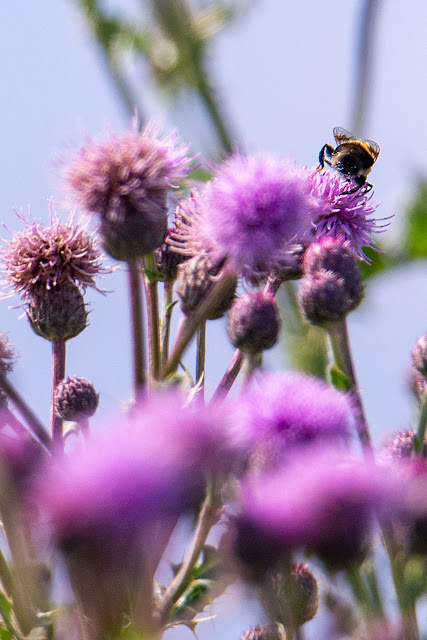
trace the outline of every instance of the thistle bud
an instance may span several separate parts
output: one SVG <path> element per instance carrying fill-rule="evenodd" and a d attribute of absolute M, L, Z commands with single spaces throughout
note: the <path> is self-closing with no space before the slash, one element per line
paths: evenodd
<path fill-rule="evenodd" d="M 96 392 L 93 384 L 85 379 L 77 377 L 70 377 L 59 382 L 55 390 L 54 403 L 55 414 L 60 418 L 67 421 L 77 421 L 82 418 L 89 418 L 93 416 L 99 404 L 99 396 Z"/>
<path fill-rule="evenodd" d="M 318 611 L 319 599 L 317 582 L 313 574 L 305 564 L 295 564 L 292 568 L 291 573 L 287 575 L 278 570 L 267 574 L 265 588 L 262 592 L 262 601 L 267 612 L 271 618 L 281 623 L 285 626 L 300 626 L 312 619 Z"/>
<path fill-rule="evenodd" d="M 339 274 L 346 282 L 348 287 L 352 281 L 358 283 L 360 279 L 360 271 L 349 242 L 344 242 L 342 238 L 325 237 L 319 242 L 312 243 L 305 253 L 304 260 L 304 271 L 305 275 L 312 275 L 323 269 L 329 271 Z"/>
<path fill-rule="evenodd" d="M 177 276 L 178 266 L 187 260 L 188 260 L 188 257 L 175 251 L 168 242 L 168 239 L 175 231 L 170 229 L 164 242 L 155 252 L 159 281 L 168 282 L 174 282 Z"/>
<path fill-rule="evenodd" d="M 425 378 L 427 378 L 427 334 L 419 338 L 412 352 L 412 357 L 413 363 L 417 371 Z"/>
<path fill-rule="evenodd" d="M 12 371 L 15 358 L 14 352 L 7 340 L 6 334 L 0 332 L 0 371 L 3 376 Z M 6 402 L 7 396 L 5 392 L 0 387 L 0 407 Z"/>
<path fill-rule="evenodd" d="M 278 623 L 272 623 L 274 624 L 269 624 L 262 627 L 258 625 L 249 629 L 249 630 L 245 632 L 241 638 L 241 640 L 286 640 L 286 634 L 285 629 L 282 624 Z"/>
<path fill-rule="evenodd" d="M 69 282 L 44 291 L 42 295 L 30 299 L 27 311 L 27 316 L 34 331 L 38 335 L 52 342 L 65 341 L 78 335 L 87 325 L 87 313 L 83 296 L 78 286 Z"/>
<path fill-rule="evenodd" d="M 273 296 L 259 292 L 245 294 L 233 304 L 228 315 L 227 331 L 232 344 L 244 352 L 257 353 L 273 347 L 278 340 L 280 328 L 280 321 L 278 308 Z"/>
<path fill-rule="evenodd" d="M 341 320 L 360 303 L 361 299 L 354 299 L 350 296 L 343 279 L 339 277 L 336 273 L 330 271 L 322 270 L 315 274 L 305 278 L 300 289 L 299 296 L 299 302 L 307 321 L 314 325 L 322 325 L 329 322 L 333 322 Z"/>
<path fill-rule="evenodd" d="M 180 266 L 178 270 L 177 288 L 176 288 L 180 301 L 180 305 L 183 312 L 187 315 L 192 314 L 209 293 L 219 272 L 220 267 L 212 265 L 206 256 L 202 255 L 192 258 Z M 236 296 L 237 278 L 236 278 L 217 306 L 211 312 L 207 319 L 214 320 L 222 317 L 231 306 Z"/>

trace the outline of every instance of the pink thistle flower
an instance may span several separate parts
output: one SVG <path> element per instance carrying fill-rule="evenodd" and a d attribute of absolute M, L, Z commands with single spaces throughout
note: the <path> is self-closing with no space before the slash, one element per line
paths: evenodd
<path fill-rule="evenodd" d="M 102 253 L 93 237 L 87 232 L 87 227 L 74 223 L 74 217 L 72 213 L 66 222 L 61 222 L 54 211 L 48 227 L 32 220 L 28 221 L 18 215 L 25 228 L 21 233 L 15 233 L 0 254 L 4 262 L 2 269 L 7 278 L 2 282 L 12 289 L 2 297 L 9 297 L 16 293 L 20 294 L 24 301 L 34 300 L 42 297 L 48 291 L 69 284 L 77 286 L 84 290 L 88 287 L 97 288 L 94 277 L 112 270 L 101 266 Z"/>
<path fill-rule="evenodd" d="M 363 188 L 351 193 L 349 183 L 346 179 L 336 173 L 327 170 L 323 170 L 312 174 L 312 194 L 317 201 L 318 209 L 314 221 L 317 239 L 327 236 L 336 237 L 341 236 L 344 240 L 348 240 L 355 255 L 360 259 L 369 262 L 363 251 L 363 247 L 374 247 L 374 242 L 370 234 L 382 232 L 388 223 L 382 225 L 378 223 L 386 219 L 375 219 L 370 217 L 376 212 L 378 204 L 372 201 L 372 194 L 367 194 Z"/>
<path fill-rule="evenodd" d="M 176 183 L 187 176 L 192 158 L 187 156 L 189 146 L 178 142 L 176 131 L 162 139 L 158 137 L 158 129 L 151 122 L 139 133 L 137 119 L 134 118 L 130 132 L 122 134 L 112 134 L 104 140 L 91 140 L 78 151 L 76 159 L 66 167 L 66 179 L 78 204 L 86 210 L 99 216 L 100 232 L 106 249 L 115 259 L 128 260 L 145 255 L 161 245 L 167 232 L 167 191 L 176 187 Z"/>
<path fill-rule="evenodd" d="M 312 215 L 315 209 L 314 199 L 311 194 L 311 178 L 305 170 L 297 167 L 292 163 L 270 155 L 236 155 L 229 158 L 218 168 L 214 179 L 207 183 L 200 194 L 195 194 L 182 208 L 184 223 L 177 231 L 176 240 L 182 251 L 190 255 L 207 254 L 213 263 L 220 263 L 226 260 L 231 268 L 250 280 L 265 276 L 282 266 L 288 260 L 294 246 L 304 238 L 309 238 L 312 230 Z"/>

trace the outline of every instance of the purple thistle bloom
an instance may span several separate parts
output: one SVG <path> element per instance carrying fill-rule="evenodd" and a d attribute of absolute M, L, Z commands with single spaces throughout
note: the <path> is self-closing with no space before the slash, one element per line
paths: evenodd
<path fill-rule="evenodd" d="M 176 187 L 176 183 L 187 176 L 192 158 L 187 156 L 189 146 L 178 142 L 175 131 L 161 140 L 158 136 L 158 128 L 151 122 L 139 133 L 137 120 L 133 119 L 131 132 L 123 134 L 112 134 L 104 141 L 90 141 L 78 151 L 77 158 L 66 168 L 66 178 L 77 202 L 87 211 L 99 215 L 100 229 L 105 249 L 116 259 L 129 261 L 147 254 L 161 245 L 167 232 L 167 191 Z"/>
<path fill-rule="evenodd" d="M 273 460 L 282 461 L 284 455 L 295 448 L 314 442 L 343 441 L 348 440 L 354 420 L 352 404 L 347 395 L 332 388 L 323 381 L 307 375 L 278 372 L 263 374 L 253 379 L 244 390 L 236 407 L 234 434 L 237 440 L 247 443 L 248 448 L 255 448 L 263 443 L 270 443 L 269 449 L 276 451 Z"/>
<path fill-rule="evenodd" d="M 192 255 L 207 253 L 213 263 L 219 263 L 227 259 L 230 267 L 250 280 L 267 275 L 286 261 L 294 245 L 310 235 L 312 228 L 312 215 L 316 206 L 311 195 L 311 178 L 305 170 L 297 167 L 292 163 L 270 155 L 236 155 L 229 158 L 217 171 L 214 179 L 206 184 L 200 195 L 194 195 L 187 205 L 187 224 L 182 227 L 179 240 L 185 251 Z"/>
<path fill-rule="evenodd" d="M 89 234 L 85 225 L 75 224 L 73 214 L 64 222 L 60 221 L 54 210 L 52 210 L 50 225 L 44 226 L 32 220 L 26 221 L 22 216 L 18 216 L 25 226 L 23 232 L 15 233 L 0 254 L 5 264 L 1 269 L 6 275 L 5 283 L 11 287 L 12 291 L 4 296 L 10 297 L 15 291 L 26 301 L 42 298 L 47 291 L 70 284 L 75 285 L 84 290 L 88 287 L 96 288 L 95 276 L 112 270 L 101 266 L 102 252 L 98 247 L 96 242 Z"/>
<path fill-rule="evenodd" d="M 265 475 L 249 482 L 243 488 L 243 506 L 238 522 L 238 535 L 237 546 L 242 557 L 249 563 L 263 557 L 266 562 L 274 562 L 282 551 L 304 547 L 317 553 L 330 567 L 339 568 L 360 557 L 367 537 L 371 530 L 376 513 L 387 514 L 398 502 L 399 491 L 390 476 L 370 463 L 322 450 L 311 449 L 300 453 L 291 463 L 272 475 Z M 258 546 L 260 555 L 256 556 Z"/>
<path fill-rule="evenodd" d="M 349 182 L 338 174 L 327 170 L 323 170 L 312 175 L 312 195 L 317 199 L 318 209 L 314 222 L 316 233 L 316 238 L 321 238 L 327 236 L 335 237 L 340 236 L 349 241 L 355 255 L 360 259 L 370 262 L 363 251 L 363 247 L 374 247 L 374 242 L 369 234 L 382 232 L 388 223 L 382 225 L 378 224 L 379 220 L 371 218 L 379 205 L 371 200 L 373 194 L 367 195 L 363 188 L 358 190 L 353 193 L 349 193 Z"/>

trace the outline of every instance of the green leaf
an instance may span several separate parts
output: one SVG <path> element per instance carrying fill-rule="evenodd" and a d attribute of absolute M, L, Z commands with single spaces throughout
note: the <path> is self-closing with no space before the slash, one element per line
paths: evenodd
<path fill-rule="evenodd" d="M 149 282 L 149 283 L 153 283 L 158 282 L 158 274 L 157 270 L 153 269 L 145 268 L 140 270 L 147 278 Z"/>
<path fill-rule="evenodd" d="M 13 637 L 10 632 L 6 629 L 2 628 L 0 628 L 0 640 L 11 640 Z"/>

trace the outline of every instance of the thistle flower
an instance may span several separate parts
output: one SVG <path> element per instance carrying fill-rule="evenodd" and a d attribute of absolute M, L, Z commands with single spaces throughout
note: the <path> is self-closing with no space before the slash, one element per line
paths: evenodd
<path fill-rule="evenodd" d="M 349 193 L 349 182 L 336 173 L 326 170 L 312 174 L 312 195 L 316 200 L 318 208 L 314 223 L 317 238 L 328 236 L 334 237 L 341 236 L 348 241 L 355 255 L 360 259 L 370 263 L 363 251 L 363 247 L 374 247 L 374 242 L 370 234 L 382 232 L 386 224 L 381 225 L 377 219 L 370 218 L 376 211 L 378 204 L 372 201 L 372 194 L 367 195 L 365 189 L 359 189 L 353 193 Z"/>
<path fill-rule="evenodd" d="M 205 185 L 200 194 L 194 194 L 186 206 L 186 223 L 177 233 L 177 244 L 190 255 L 208 254 L 213 264 L 227 260 L 230 267 L 250 280 L 266 276 L 286 262 L 296 243 L 311 235 L 311 218 L 315 205 L 314 200 L 310 193 L 311 179 L 307 172 L 291 163 L 269 155 L 234 155 L 218 168 L 214 179 Z"/>
<path fill-rule="evenodd" d="M 354 422 L 352 405 L 347 395 L 332 388 L 321 380 L 302 374 L 291 374 L 280 372 L 262 374 L 253 379 L 244 389 L 236 406 L 234 429 L 234 435 L 240 442 L 246 442 L 249 449 L 253 449 L 265 444 L 270 444 L 269 448 L 274 452 L 274 460 L 282 462 L 285 455 L 290 454 L 295 448 L 315 442 L 345 441 L 349 438 L 350 430 Z M 270 458 L 269 463 L 275 463 Z"/>
<path fill-rule="evenodd" d="M 18 293 L 26 303 L 44 297 L 47 291 L 69 284 L 75 285 L 84 291 L 88 287 L 96 288 L 95 277 L 110 270 L 101 266 L 102 253 L 97 246 L 96 242 L 88 233 L 86 227 L 75 223 L 73 213 L 66 222 L 61 222 L 54 211 L 49 226 L 42 226 L 39 222 L 25 220 L 22 216 L 18 216 L 26 228 L 21 232 L 14 234 L 1 253 L 4 263 L 3 271 L 6 276 L 6 282 L 12 290 L 8 296 Z"/>
<path fill-rule="evenodd" d="M 344 567 L 362 558 L 364 548 L 374 522 L 374 515 L 379 513 L 384 517 L 392 512 L 399 500 L 400 493 L 393 479 L 370 463 L 356 460 L 330 452 L 311 450 L 297 455 L 292 462 L 274 474 L 261 476 L 243 486 L 243 508 L 237 524 L 237 540 L 236 547 L 242 559 L 248 564 L 255 563 L 258 572 L 275 562 L 283 552 L 303 547 L 318 554 L 329 567 L 335 569 Z"/>
<path fill-rule="evenodd" d="M 176 132 L 162 139 L 158 138 L 158 129 L 151 123 L 139 133 L 137 120 L 134 118 L 130 132 L 123 134 L 112 134 L 104 141 L 90 141 L 78 151 L 76 159 L 67 167 L 66 178 L 77 202 L 87 211 L 99 216 L 99 229 L 106 251 L 116 259 L 128 261 L 145 255 L 161 245 L 167 232 L 167 190 L 174 188 L 176 182 L 187 176 L 191 159 L 187 156 L 188 146 L 178 142 Z"/>

